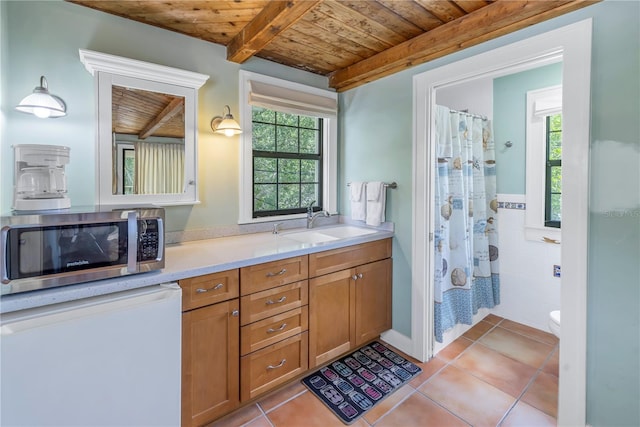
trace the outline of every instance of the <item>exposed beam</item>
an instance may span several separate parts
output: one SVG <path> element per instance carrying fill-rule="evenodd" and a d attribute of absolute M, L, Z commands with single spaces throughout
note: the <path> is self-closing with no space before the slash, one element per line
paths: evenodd
<path fill-rule="evenodd" d="M 150 136 L 160 127 L 174 116 L 180 112 L 184 109 L 184 97 L 177 97 L 172 100 L 161 112 L 140 131 L 138 138 L 142 140 Z"/>
<path fill-rule="evenodd" d="M 285 1 L 270 1 L 259 14 L 251 21 L 231 40 L 227 46 L 227 60 L 238 63 L 243 63 L 270 43 L 274 38 L 300 20 L 308 10 L 309 11 L 323 0 L 287 0 Z"/>
<path fill-rule="evenodd" d="M 336 71 L 329 75 L 329 86 L 341 91 L 351 89 L 383 77 L 438 58 L 457 51 L 518 30 L 586 6 L 599 2 L 601 0 L 551 0 L 547 1 L 531 0 L 498 0 L 491 4 L 462 17 L 455 21 L 443 25 L 380 53 L 340 70 Z"/>

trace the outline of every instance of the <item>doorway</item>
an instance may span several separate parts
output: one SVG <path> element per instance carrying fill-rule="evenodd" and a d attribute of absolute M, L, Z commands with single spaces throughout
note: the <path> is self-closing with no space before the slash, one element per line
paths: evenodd
<path fill-rule="evenodd" d="M 435 122 L 436 91 L 440 88 L 488 77 L 496 77 L 521 71 L 559 61 L 563 61 L 563 99 L 564 137 L 567 142 L 563 147 L 565 161 L 563 165 L 563 196 L 564 216 L 572 219 L 563 223 L 562 237 L 563 283 L 561 293 L 563 318 L 560 345 L 560 369 L 558 425 L 584 425 L 586 414 L 585 402 L 586 390 L 586 310 L 589 152 L 591 20 L 586 20 L 419 74 L 414 77 L 414 95 L 413 194 L 414 199 L 413 220 L 414 237 L 412 252 L 412 356 L 424 361 L 432 357 L 434 348 L 433 329 L 433 237 L 434 209 L 432 205 Z"/>

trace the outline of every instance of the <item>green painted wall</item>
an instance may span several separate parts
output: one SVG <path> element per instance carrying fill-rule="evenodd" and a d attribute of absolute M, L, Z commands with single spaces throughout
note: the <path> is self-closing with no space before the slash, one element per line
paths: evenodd
<path fill-rule="evenodd" d="M 57 1 L 0 1 L 2 24 L 1 30 L 2 80 L 1 137 L 0 212 L 9 212 L 13 196 L 13 158 L 12 145 L 29 143 L 64 145 L 71 147 L 71 163 L 66 167 L 70 199 L 75 206 L 94 205 L 95 185 L 95 103 L 93 78 L 79 60 L 78 49 L 88 49 L 151 62 L 206 74 L 211 77 L 199 92 L 198 119 L 198 134 L 200 205 L 167 208 L 167 231 L 198 229 L 238 223 L 239 138 L 214 135 L 210 128 L 211 117 L 222 114 L 225 103 L 230 105 L 233 113 L 238 115 L 238 70 L 243 69 L 327 89 L 327 78 L 256 58 L 241 65 L 226 61 L 226 48 L 220 46 L 69 3 Z M 37 85 L 41 74 L 46 75 L 51 92 L 63 98 L 68 105 L 68 114 L 65 118 L 44 120 L 15 111 L 13 107 Z"/>
<path fill-rule="evenodd" d="M 588 18 L 593 18 L 591 145 L 591 199 L 599 203 L 591 207 L 589 233 L 587 356 L 587 422 L 594 426 L 640 426 L 640 308 L 640 200 L 639 156 L 640 78 L 640 2 L 605 1 L 580 10 L 348 91 L 341 95 L 341 182 L 357 179 L 397 180 L 399 188 L 388 192 L 390 202 L 387 218 L 398 225 L 394 248 L 394 330 L 411 335 L 410 312 L 412 217 L 411 181 L 412 155 L 412 79 L 415 74 Z M 341 211 L 348 212 L 348 195 L 341 194 Z M 623 185 L 624 191 L 612 191 L 612 184 Z M 631 167 L 615 167 L 621 163 Z"/>
<path fill-rule="evenodd" d="M 493 119 L 494 139 L 497 148 L 496 153 L 497 193 L 516 194 L 525 194 L 526 182 L 526 92 L 551 86 L 562 84 L 562 64 L 558 63 L 494 79 L 493 84 Z M 504 143 L 509 140 L 514 144 L 510 149 L 504 149 Z"/>

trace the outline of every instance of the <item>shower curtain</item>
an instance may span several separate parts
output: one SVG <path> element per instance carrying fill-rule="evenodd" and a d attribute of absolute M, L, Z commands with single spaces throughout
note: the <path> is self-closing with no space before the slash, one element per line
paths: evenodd
<path fill-rule="evenodd" d="M 436 121 L 435 226 L 434 232 L 435 276 L 435 337 L 438 342 L 442 342 L 444 332 L 459 323 L 472 324 L 472 317 L 481 307 L 492 308 L 500 302 L 498 263 L 497 206 L 496 188 L 495 155 L 491 124 L 489 120 L 473 115 L 453 111 L 443 106 L 436 106 Z"/>

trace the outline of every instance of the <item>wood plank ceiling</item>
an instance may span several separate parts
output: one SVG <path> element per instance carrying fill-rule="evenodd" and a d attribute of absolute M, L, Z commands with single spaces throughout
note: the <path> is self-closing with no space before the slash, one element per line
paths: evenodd
<path fill-rule="evenodd" d="M 68 0 L 73 3 L 226 46 L 228 60 L 241 63 L 254 56 L 329 77 L 329 86 L 339 91 L 344 91 L 421 63 L 429 61 L 594 3 L 600 0 L 320 0 L 296 0 L 172 1 L 144 0 L 138 1 Z"/>

